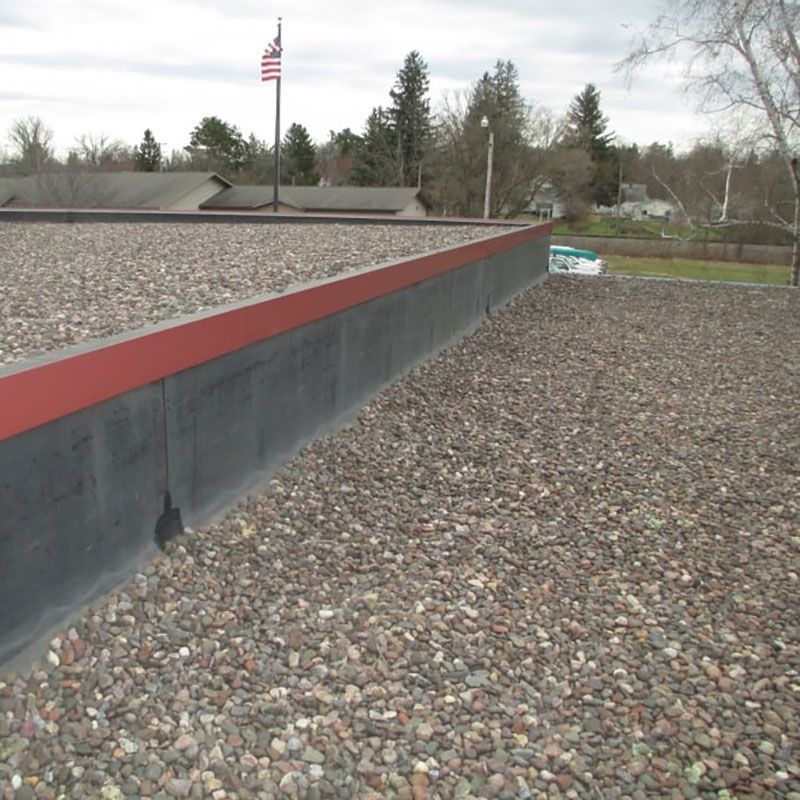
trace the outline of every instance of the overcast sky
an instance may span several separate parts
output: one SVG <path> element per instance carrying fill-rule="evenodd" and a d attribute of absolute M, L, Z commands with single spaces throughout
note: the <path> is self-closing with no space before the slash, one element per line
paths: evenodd
<path fill-rule="evenodd" d="M 325 140 L 329 130 L 347 127 L 360 132 L 371 107 L 389 102 L 388 92 L 406 53 L 416 48 L 429 64 L 433 107 L 445 93 L 467 88 L 499 59 L 512 59 L 517 66 L 526 98 L 562 114 L 587 81 L 597 84 L 611 128 L 626 142 L 672 141 L 679 147 L 708 132 L 708 122 L 694 114 L 692 101 L 680 92 L 676 65 L 655 67 L 641 75 L 630 90 L 612 67 L 625 54 L 631 39 L 630 26 L 643 25 L 656 13 L 657 2 L 644 0 L 560 0 L 554 4 L 523 0 L 404 0 L 394 3 L 359 0 L 293 0 L 276 4 L 265 0 L 161 0 L 157 3 L 138 3 L 131 0 L 0 0 L 0 141 L 3 145 L 12 120 L 29 115 L 40 116 L 54 132 L 57 148 L 62 156 L 81 133 L 103 134 L 136 145 L 147 126 L 168 150 L 186 145 L 192 128 L 205 116 L 217 116 L 272 143 L 274 127 L 275 83 L 260 83 L 260 58 L 266 43 L 275 36 L 277 15 L 284 16 L 282 103 L 283 131 L 294 121 L 305 125 L 315 140 Z"/>

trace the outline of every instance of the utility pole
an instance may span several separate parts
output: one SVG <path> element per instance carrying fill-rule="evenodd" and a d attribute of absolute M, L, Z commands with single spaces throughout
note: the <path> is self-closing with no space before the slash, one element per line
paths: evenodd
<path fill-rule="evenodd" d="M 491 184 L 493 163 L 494 135 L 493 131 L 489 130 L 487 161 L 487 168 L 485 192 L 484 203 L 484 219 L 490 218 L 490 206 Z M 481 120 L 481 128 L 489 128 L 489 122 L 488 117 L 484 115 Z"/>

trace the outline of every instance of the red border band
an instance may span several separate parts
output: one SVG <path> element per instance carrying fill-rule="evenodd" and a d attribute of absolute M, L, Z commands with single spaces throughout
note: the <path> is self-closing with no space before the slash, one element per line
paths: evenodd
<path fill-rule="evenodd" d="M 312 287 L 258 301 L 155 331 L 143 333 L 126 340 L 96 347 L 81 353 L 68 355 L 0 377 L 0 441 L 7 438 L 262 340 L 514 247 L 550 233 L 552 224 L 541 224 L 471 243 L 449 250 L 334 279 Z"/>

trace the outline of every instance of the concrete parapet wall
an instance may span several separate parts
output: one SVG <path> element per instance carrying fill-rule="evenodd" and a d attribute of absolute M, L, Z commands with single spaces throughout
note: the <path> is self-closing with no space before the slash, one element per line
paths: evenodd
<path fill-rule="evenodd" d="M 546 276 L 550 226 L 524 228 L 438 253 L 368 269 L 101 342 L 0 369 L 0 663 L 5 662 L 96 597 L 107 592 L 156 552 L 155 529 L 168 491 L 185 524 L 201 524 L 251 490 L 308 441 L 335 428 L 396 377 L 481 323 L 488 313 Z"/>
<path fill-rule="evenodd" d="M 603 256 L 611 256 L 615 255 L 636 257 L 675 258 L 723 261 L 745 263 L 791 265 L 791 246 L 713 242 L 693 240 L 613 237 L 600 236 L 558 235 L 552 237 L 552 244 L 592 250 Z"/>

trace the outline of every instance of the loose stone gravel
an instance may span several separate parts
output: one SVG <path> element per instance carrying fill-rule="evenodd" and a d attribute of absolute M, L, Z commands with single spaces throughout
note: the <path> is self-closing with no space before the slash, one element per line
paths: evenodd
<path fill-rule="evenodd" d="M 504 226 L 354 225 L 103 223 L 90 224 L 2 223 L 0 227 L 0 364 L 116 334 L 268 292 L 280 292 L 290 286 L 382 262 L 449 247 L 508 230 Z"/>
<path fill-rule="evenodd" d="M 195 531 L 52 642 L 49 658 L 0 684 L 0 798 L 587 798 L 800 798 L 800 618 L 797 605 L 800 569 L 799 298 L 797 292 L 618 279 L 558 278 L 532 289 L 460 344 L 420 367 L 375 399 L 349 428 L 310 446 L 221 522 Z"/>

